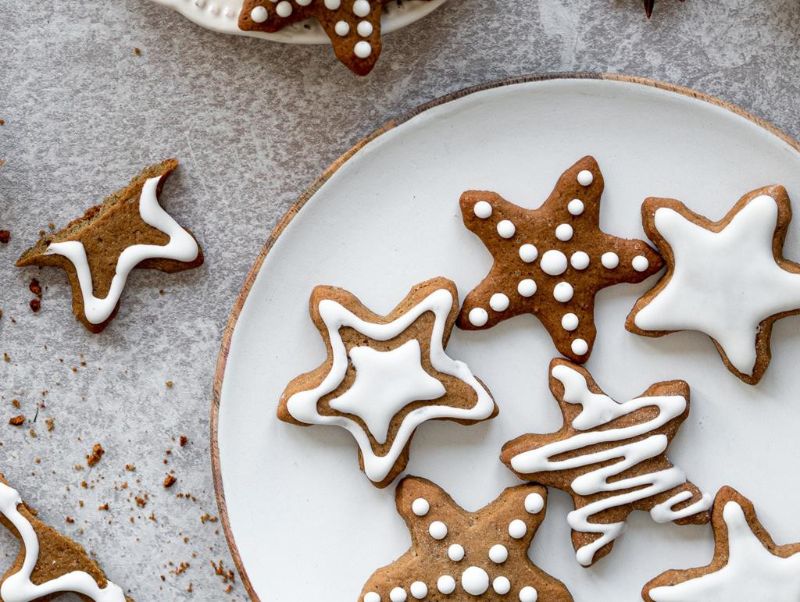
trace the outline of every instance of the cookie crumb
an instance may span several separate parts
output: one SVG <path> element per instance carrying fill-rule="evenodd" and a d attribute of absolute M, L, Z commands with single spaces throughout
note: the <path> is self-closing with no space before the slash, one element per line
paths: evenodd
<path fill-rule="evenodd" d="M 21 414 L 20 414 L 9 419 L 9 425 L 16 426 L 20 426 L 24 424 L 25 420 L 25 416 Z"/>
<path fill-rule="evenodd" d="M 46 426 L 48 432 L 52 432 L 55 428 L 55 419 L 51 417 L 45 420 Z"/>
<path fill-rule="evenodd" d="M 136 468 L 134 464 L 126 464 L 125 466 L 125 470 L 129 472 L 133 472 L 137 469 Z"/>
<path fill-rule="evenodd" d="M 99 463 L 101 459 L 105 453 L 105 451 L 101 444 L 95 443 L 93 446 L 91 454 L 86 456 L 87 463 L 89 467 L 92 467 Z"/>
<path fill-rule="evenodd" d="M 41 307 L 41 300 L 37 298 L 35 298 L 30 300 L 29 304 L 30 308 L 34 313 L 38 313 L 40 311 Z"/>
<path fill-rule="evenodd" d="M 140 48 L 136 47 L 134 47 L 133 50 L 133 55 L 136 56 L 140 56 L 142 55 L 142 51 Z"/>
<path fill-rule="evenodd" d="M 185 447 L 188 443 L 188 437 L 185 435 L 181 435 L 179 439 L 179 444 L 181 447 Z"/>
<path fill-rule="evenodd" d="M 4 244 L 8 244 L 10 240 L 11 236 L 11 234 L 9 230 L 0 230 L 0 243 Z"/>
<path fill-rule="evenodd" d="M 171 380 L 167 380 L 165 383 L 166 388 L 171 389 L 174 387 L 174 382 Z"/>
<path fill-rule="evenodd" d="M 109 504 L 107 503 L 105 503 L 98 506 L 98 510 L 101 511 L 109 511 Z"/>
<path fill-rule="evenodd" d="M 174 475 L 170 474 L 168 474 L 164 479 L 163 484 L 164 488 L 169 488 L 173 486 L 177 480 L 177 479 Z"/>

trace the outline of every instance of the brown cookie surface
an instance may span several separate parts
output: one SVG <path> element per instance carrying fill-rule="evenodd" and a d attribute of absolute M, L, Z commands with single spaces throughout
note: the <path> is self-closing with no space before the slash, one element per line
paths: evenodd
<path fill-rule="evenodd" d="M 72 290 L 72 307 L 74 315 L 92 332 L 101 332 L 115 316 L 128 272 L 134 268 L 149 268 L 171 273 L 193 268 L 203 264 L 203 253 L 191 234 L 179 226 L 161 208 L 157 199 L 164 182 L 177 167 L 178 161 L 171 159 L 145 169 L 124 188 L 105 199 L 102 204 L 92 207 L 81 217 L 74 220 L 61 230 L 44 236 L 18 259 L 16 266 L 50 266 L 62 268 L 67 274 Z M 146 222 L 145 217 L 159 226 Z"/>
<path fill-rule="evenodd" d="M 589 358 L 596 335 L 594 316 L 595 295 L 601 289 L 624 282 L 640 282 L 660 269 L 663 262 L 656 252 L 643 241 L 622 239 L 605 233 L 600 229 L 600 201 L 604 186 L 603 176 L 596 161 L 587 155 L 562 174 L 548 199 L 537 209 L 527 209 L 508 202 L 494 192 L 470 191 L 463 193 L 460 201 L 464 224 L 481 239 L 495 260 L 490 272 L 466 298 L 458 322 L 459 327 L 466 329 L 484 329 L 521 314 L 534 314 L 547 330 L 559 352 L 577 362 L 583 363 Z"/>
<path fill-rule="evenodd" d="M 744 382 L 755 385 L 762 377 L 771 359 L 770 340 L 773 323 L 782 317 L 800 313 L 800 264 L 788 261 L 781 255 L 791 216 L 791 206 L 786 190 L 781 186 L 770 186 L 752 191 L 743 196 L 721 220 L 714 222 L 692 211 L 675 199 L 647 198 L 642 208 L 645 231 L 658 247 L 667 262 L 667 272 L 654 287 L 637 301 L 626 321 L 626 328 L 637 334 L 656 337 L 682 330 L 701 331 L 712 338 L 727 368 Z"/>
<path fill-rule="evenodd" d="M 580 565 L 589 566 L 610 552 L 616 539 L 622 534 L 627 517 L 634 510 L 648 511 L 656 522 L 675 522 L 679 524 L 700 524 L 708 522 L 711 499 L 686 480 L 684 472 L 671 464 L 666 455 L 667 448 L 689 411 L 689 387 L 681 380 L 654 384 L 637 398 L 620 403 L 605 395 L 585 369 L 564 360 L 556 359 L 550 364 L 550 388 L 564 416 L 564 426 L 558 432 L 543 435 L 526 434 L 503 445 L 501 460 L 521 478 L 564 490 L 572 496 L 575 509 L 567 518 L 572 530 L 572 540 Z"/>
<path fill-rule="evenodd" d="M 774 602 L 789 602 L 800 597 L 800 543 L 777 545 L 758 520 L 753 504 L 731 487 L 723 487 L 715 498 L 712 517 L 715 548 L 712 560 L 707 566 L 682 570 L 669 570 L 647 583 L 642 590 L 642 597 L 649 602 L 700 602 L 724 600 L 729 602 L 767 600 Z"/>
<path fill-rule="evenodd" d="M 417 427 L 427 420 L 440 419 L 469 424 L 495 417 L 497 408 L 489 392 L 464 363 L 453 360 L 444 351 L 458 311 L 458 297 L 455 283 L 443 278 L 435 278 L 415 286 L 393 311 L 384 316 L 373 313 L 348 291 L 330 286 L 317 286 L 310 297 L 310 313 L 327 349 L 327 359 L 320 367 L 291 380 L 281 397 L 277 414 L 281 420 L 300 425 L 333 425 L 347 429 L 358 443 L 360 466 L 376 486 L 385 487 L 403 470 L 408 460 L 410 442 Z"/>
<path fill-rule="evenodd" d="M 376 571 L 368 580 L 359 598 L 358 602 L 393 602 L 397 600 L 439 602 L 469 600 L 539 602 L 569 602 L 572 598 L 565 585 L 530 562 L 528 552 L 535 534 L 545 515 L 547 493 L 544 487 L 531 484 L 508 488 L 493 502 L 477 512 L 466 512 L 443 490 L 428 480 L 407 476 L 398 485 L 396 495 L 397 510 L 406 523 L 412 539 L 412 547 L 393 563 Z"/>

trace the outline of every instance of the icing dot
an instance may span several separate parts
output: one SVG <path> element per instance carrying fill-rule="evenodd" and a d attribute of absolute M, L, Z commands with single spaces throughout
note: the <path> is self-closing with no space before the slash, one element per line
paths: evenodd
<path fill-rule="evenodd" d="M 577 251 L 571 255 L 570 260 L 570 265 L 577 270 L 582 270 L 586 269 L 589 265 L 590 261 L 589 255 L 582 251 Z"/>
<path fill-rule="evenodd" d="M 399 587 L 395 587 L 395 588 L 391 590 L 389 597 L 391 602 L 405 602 L 407 599 L 407 593 L 403 588 Z"/>
<path fill-rule="evenodd" d="M 369 57 L 372 53 L 372 47 L 370 43 L 365 41 L 360 41 L 355 44 L 354 49 L 354 53 L 358 58 L 365 59 Z"/>
<path fill-rule="evenodd" d="M 424 599 L 428 593 L 428 587 L 424 582 L 416 581 L 411 584 L 410 588 L 411 596 L 418 600 Z"/>
<path fill-rule="evenodd" d="M 455 591 L 456 585 L 455 579 L 451 576 L 447 575 L 442 575 L 437 581 L 437 588 L 440 593 L 447 595 L 451 594 Z"/>
<path fill-rule="evenodd" d="M 495 578 L 492 585 L 494 592 L 501 595 L 505 595 L 510 592 L 511 586 L 509 579 L 504 576 L 500 576 Z"/>
<path fill-rule="evenodd" d="M 578 338 L 571 342 L 571 347 L 572 351 L 577 355 L 585 355 L 588 351 L 588 343 L 583 339 Z"/>
<path fill-rule="evenodd" d="M 522 260 L 527 263 L 533 262 L 538 256 L 538 249 L 533 244 L 527 243 L 521 246 L 519 250 L 519 255 Z"/>
<path fill-rule="evenodd" d="M 538 593 L 536 589 L 530 586 L 526 586 L 521 590 L 519 594 L 519 598 L 520 602 L 536 602 L 538 599 Z"/>
<path fill-rule="evenodd" d="M 293 7 L 291 3 L 287 0 L 283 0 L 277 4 L 276 9 L 276 13 L 281 17 L 285 18 L 290 16 L 293 11 Z"/>
<path fill-rule="evenodd" d="M 370 5 L 368 0 L 356 0 L 353 4 L 353 12 L 356 16 L 361 17 L 366 17 L 370 12 Z"/>
<path fill-rule="evenodd" d="M 360 21 L 357 26 L 357 33 L 362 37 L 369 37 L 373 32 L 373 25 L 368 21 Z"/>
<path fill-rule="evenodd" d="M 430 509 L 430 504 L 426 499 L 422 498 L 418 498 L 413 501 L 412 506 L 412 511 L 416 516 L 421 517 L 427 515 Z"/>
<path fill-rule="evenodd" d="M 557 276 L 562 274 L 566 271 L 568 263 L 565 254 L 557 250 L 548 250 L 543 255 L 540 262 L 541 269 L 547 274 L 553 276 Z"/>
<path fill-rule="evenodd" d="M 587 170 L 581 170 L 577 176 L 577 180 L 580 185 L 585 187 L 591 185 L 593 182 L 593 173 Z"/>
<path fill-rule="evenodd" d="M 335 24 L 334 29 L 337 35 L 341 37 L 347 36 L 350 30 L 350 25 L 345 21 L 339 21 Z"/>
<path fill-rule="evenodd" d="M 435 521 L 430 524 L 429 529 L 429 533 L 434 539 L 438 540 L 442 540 L 447 536 L 448 530 L 447 526 L 443 522 L 439 521 Z"/>
<path fill-rule="evenodd" d="M 507 560 L 508 556 L 508 550 L 504 545 L 500 544 L 495 544 L 490 548 L 489 552 L 489 556 L 490 560 L 496 564 L 502 564 Z"/>
<path fill-rule="evenodd" d="M 492 214 L 493 210 L 491 204 L 486 201 L 479 201 L 473 206 L 473 211 L 476 216 L 481 219 L 485 219 L 489 218 Z"/>
<path fill-rule="evenodd" d="M 324 0 L 324 6 L 330 10 L 336 10 L 340 8 L 341 4 L 341 0 Z"/>
<path fill-rule="evenodd" d="M 516 231 L 515 225 L 509 220 L 501 220 L 497 225 L 497 231 L 499 235 L 503 238 L 507 239 L 513 237 Z"/>
<path fill-rule="evenodd" d="M 451 561 L 455 562 L 459 562 L 463 559 L 465 555 L 465 551 L 463 547 L 459 544 L 452 544 L 448 549 L 448 557 Z"/>
<path fill-rule="evenodd" d="M 461 577 L 461 583 L 464 590 L 470 595 L 477 596 L 483 595 L 489 588 L 489 575 L 482 568 L 471 566 L 464 571 Z"/>
<path fill-rule="evenodd" d="M 363 602 L 381 602 L 381 598 L 379 594 L 375 592 L 369 592 L 363 597 Z"/>
<path fill-rule="evenodd" d="M 573 296 L 574 292 L 573 287 L 569 283 L 565 282 L 559 282 L 554 288 L 553 294 L 555 299 L 561 303 L 565 303 L 571 300 Z"/>
<path fill-rule="evenodd" d="M 584 211 L 585 207 L 583 202 L 579 199 L 574 199 L 569 202 L 567 207 L 568 211 L 571 215 L 576 216 L 581 215 Z"/>
<path fill-rule="evenodd" d="M 310 5 L 312 0 L 295 0 L 299 6 L 306 6 Z"/>
<path fill-rule="evenodd" d="M 613 252 L 605 252 L 601 257 L 601 262 L 604 267 L 608 269 L 615 269 L 619 264 L 619 258 L 617 254 Z"/>
<path fill-rule="evenodd" d="M 576 314 L 572 313 L 567 313 L 562 316 L 561 324 L 563 329 L 571 332 L 576 330 L 579 324 L 579 319 Z"/>
<path fill-rule="evenodd" d="M 572 227 L 568 224 L 561 224 L 555 229 L 555 234 L 557 239 L 564 242 L 569 241 L 573 237 L 574 231 Z"/>
<path fill-rule="evenodd" d="M 488 321 L 488 313 L 482 308 L 477 307 L 470 310 L 468 316 L 469 322 L 473 325 L 477 327 L 481 327 L 485 325 Z"/>
<path fill-rule="evenodd" d="M 256 6 L 251 10 L 250 16 L 253 21 L 257 23 L 261 23 L 265 22 L 268 18 L 268 12 L 266 8 L 262 6 Z"/>
<path fill-rule="evenodd" d="M 490 306 L 494 311 L 499 312 L 505 311 L 509 307 L 510 301 L 506 295 L 502 293 L 494 293 L 491 298 L 489 302 Z"/>
<path fill-rule="evenodd" d="M 518 285 L 518 292 L 521 296 L 526 297 L 530 297 L 534 295 L 537 289 L 537 286 L 534 280 L 530 279 L 525 279 L 520 281 Z"/>
<path fill-rule="evenodd" d="M 646 271 L 649 267 L 649 261 L 644 255 L 640 255 L 633 258 L 632 262 L 632 266 L 634 270 L 638 272 L 642 272 Z"/>
<path fill-rule="evenodd" d="M 524 505 L 527 512 L 531 514 L 536 514 L 540 512 L 544 507 L 544 499 L 539 493 L 535 493 L 535 492 L 530 494 L 525 498 Z"/>
<path fill-rule="evenodd" d="M 515 539 L 520 539 L 524 537 L 527 532 L 527 526 L 525 522 L 519 519 L 515 519 L 509 524 L 508 528 L 508 532 L 511 537 Z"/>

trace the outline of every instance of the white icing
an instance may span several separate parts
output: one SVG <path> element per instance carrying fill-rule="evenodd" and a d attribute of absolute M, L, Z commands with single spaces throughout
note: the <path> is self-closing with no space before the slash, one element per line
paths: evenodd
<path fill-rule="evenodd" d="M 573 353 L 579 356 L 585 355 L 588 351 L 588 343 L 583 339 L 579 338 L 571 341 L 571 349 Z"/>
<path fill-rule="evenodd" d="M 379 351 L 367 346 L 351 348 L 349 356 L 355 371 L 355 379 L 351 387 L 340 396 L 329 401 L 330 407 L 338 411 L 360 417 L 379 444 L 386 443 L 392 418 L 409 404 L 418 401 L 430 401 L 442 397 L 446 392 L 444 385 L 426 372 L 422 366 L 421 349 L 418 339 L 411 339 L 395 349 L 388 351 Z"/>
<path fill-rule="evenodd" d="M 569 302 L 572 298 L 574 293 L 573 287 L 569 283 L 565 282 L 559 282 L 554 288 L 553 294 L 555 299 L 561 303 L 565 303 Z"/>
<path fill-rule="evenodd" d="M 381 598 L 379 594 L 375 592 L 369 592 L 363 597 L 363 602 L 381 602 Z"/>
<path fill-rule="evenodd" d="M 600 534 L 599 538 L 577 550 L 577 559 L 584 566 L 591 564 L 596 551 L 618 538 L 624 528 L 624 522 L 605 524 L 589 520 L 610 508 L 625 506 L 663 493 L 686 484 L 686 476 L 680 468 L 674 466 L 663 470 L 620 478 L 618 476 L 647 460 L 662 455 L 669 442 L 664 434 L 647 435 L 680 415 L 686 410 L 687 400 L 681 396 L 647 396 L 619 403 L 605 395 L 591 392 L 583 374 L 566 365 L 560 364 L 553 367 L 552 376 L 564 385 L 564 402 L 582 405 L 582 410 L 572 423 L 572 427 L 583 432 L 512 457 L 511 466 L 515 471 L 526 474 L 548 471 L 564 471 L 607 463 L 604 467 L 594 469 L 576 478 L 571 484 L 572 491 L 582 496 L 621 491 L 568 513 L 568 523 L 575 532 Z M 650 513 L 655 522 L 668 522 L 691 516 L 708 509 L 712 501 L 709 495 L 681 510 L 675 511 L 673 507 L 692 498 L 691 492 L 683 491 L 653 507 Z M 644 407 L 656 407 L 659 411 L 657 416 L 648 421 L 620 428 L 593 430 Z M 556 460 L 552 458 L 601 444 L 621 443 L 606 450 L 580 454 L 569 459 Z"/>
<path fill-rule="evenodd" d="M 334 29 L 337 35 L 344 37 L 348 35 L 350 31 L 350 26 L 348 22 L 341 20 L 335 24 Z"/>
<path fill-rule="evenodd" d="M 262 6 L 255 6 L 251 11 L 250 16 L 252 20 L 256 23 L 261 23 L 265 22 L 268 18 L 268 12 L 266 8 Z"/>
<path fill-rule="evenodd" d="M 371 36 L 374 30 L 372 23 L 368 21 L 360 21 L 357 25 L 357 31 L 358 35 L 365 38 Z"/>
<path fill-rule="evenodd" d="M 515 519 L 510 522 L 508 528 L 508 532 L 511 537 L 515 539 L 522 539 L 526 535 L 527 531 L 527 526 L 525 522 L 519 519 Z"/>
<path fill-rule="evenodd" d="M 443 540 L 447 536 L 448 532 L 448 528 L 446 524 L 441 521 L 433 521 L 429 526 L 429 535 L 436 540 Z"/>
<path fill-rule="evenodd" d="M 407 598 L 407 593 L 403 588 L 399 587 L 394 587 L 391 591 L 389 595 L 391 602 L 406 602 Z"/>
<path fill-rule="evenodd" d="M 77 275 L 83 300 L 85 317 L 91 324 L 99 324 L 107 320 L 113 312 L 120 298 L 129 274 L 136 265 L 146 260 L 159 258 L 190 262 L 196 259 L 200 250 L 195 239 L 159 206 L 156 191 L 162 176 L 148 179 L 143 185 L 139 201 L 139 211 L 141 219 L 147 224 L 167 235 L 170 239 L 166 245 L 137 244 L 124 249 L 117 260 L 115 273 L 106 297 L 101 299 L 94 296 L 92 276 L 84 246 L 80 241 L 51 242 L 44 254 L 65 256 L 73 265 Z"/>
<path fill-rule="evenodd" d="M 504 545 L 500 544 L 494 544 L 490 549 L 488 554 L 491 561 L 496 564 L 502 564 L 507 560 L 508 556 L 508 550 Z"/>
<path fill-rule="evenodd" d="M 485 325 L 488 321 L 488 314 L 485 309 L 477 307 L 470 310 L 468 316 L 469 322 L 473 325 L 477 327 L 481 327 Z"/>
<path fill-rule="evenodd" d="M 545 504 L 544 499 L 539 493 L 534 492 L 526 496 L 524 503 L 525 508 L 528 513 L 533 514 L 537 514 L 543 510 Z"/>
<path fill-rule="evenodd" d="M 341 0 L 324 0 L 324 4 L 327 9 L 334 11 L 332 10 L 337 10 L 340 8 L 341 4 Z"/>
<path fill-rule="evenodd" d="M 298 5 L 303 6 L 307 6 L 311 4 L 312 0 L 295 0 Z"/>
<path fill-rule="evenodd" d="M 750 602 L 761 600 L 772 602 L 795 602 L 800 599 L 800 554 L 782 558 L 771 553 L 754 534 L 748 524 L 742 507 L 733 500 L 725 504 L 723 515 L 728 536 L 728 561 L 720 570 L 675 585 L 658 587 L 650 590 L 649 595 L 656 602 L 705 602 L 709 601 Z"/>
<path fill-rule="evenodd" d="M 547 275 L 556 276 L 563 274 L 567 270 L 568 264 L 566 256 L 563 252 L 556 250 L 548 250 L 543 255 L 540 261 L 540 267 Z"/>
<path fill-rule="evenodd" d="M 526 586 L 522 588 L 519 594 L 519 598 L 520 602 L 536 602 L 538 599 L 538 592 L 534 587 L 530 586 Z"/>
<path fill-rule="evenodd" d="M 570 260 L 570 265 L 577 270 L 585 270 L 589 266 L 590 260 L 589 255 L 585 252 L 581 251 L 577 251 L 571 255 Z"/>
<path fill-rule="evenodd" d="M 277 15 L 283 18 L 287 18 L 293 13 L 293 8 L 292 3 L 286 0 L 282 0 L 282 1 L 278 3 L 276 7 L 276 11 Z"/>
<path fill-rule="evenodd" d="M 775 262 L 772 245 L 778 217 L 777 203 L 772 197 L 763 194 L 753 199 L 739 211 L 721 232 L 712 232 L 688 220 L 672 209 L 659 207 L 655 214 L 655 227 L 671 247 L 674 259 L 672 275 L 664 288 L 635 315 L 634 322 L 641 330 L 697 330 L 711 336 L 722 348 L 730 364 L 743 374 L 753 374 L 757 357 L 756 340 L 762 321 L 770 316 L 800 308 L 800 275 L 784 270 Z"/>
<path fill-rule="evenodd" d="M 577 315 L 573 313 L 567 313 L 562 316 L 561 324 L 564 330 L 572 332 L 578 328 L 579 324 L 579 319 Z"/>
<path fill-rule="evenodd" d="M 520 247 L 519 251 L 519 255 L 522 260 L 526 263 L 531 263 L 537 259 L 538 255 L 538 250 L 536 246 L 529 243 L 525 243 Z"/>
<path fill-rule="evenodd" d="M 474 376 L 465 363 L 451 359 L 444 351 L 443 340 L 445 325 L 455 299 L 449 290 L 440 289 L 433 292 L 404 314 L 387 324 L 373 323 L 363 320 L 335 301 L 327 299 L 321 301 L 318 308 L 320 316 L 327 329 L 331 347 L 332 362 L 330 370 L 321 383 L 313 389 L 296 393 L 287 400 L 287 409 L 291 416 L 301 422 L 309 424 L 334 425 L 347 429 L 357 442 L 362 455 L 365 474 L 373 481 L 380 482 L 389 474 L 417 426 L 426 421 L 438 418 L 449 418 L 463 420 L 481 420 L 489 417 L 494 409 L 494 403 L 489 393 Z M 339 330 L 348 327 L 376 341 L 387 341 L 399 336 L 426 312 L 434 313 L 434 321 L 429 344 L 429 356 L 432 367 L 437 371 L 457 378 L 467 384 L 476 393 L 476 403 L 470 408 L 459 408 L 442 405 L 427 405 L 414 409 L 403 418 L 388 452 L 381 457 L 374 453 L 368 437 L 358 422 L 346 416 L 320 414 L 317 405 L 320 399 L 336 389 L 344 380 L 349 363 L 346 349 Z M 369 400 L 379 398 L 381 393 L 379 388 L 368 396 Z"/>
<path fill-rule="evenodd" d="M 506 295 L 502 293 L 494 293 L 491 298 L 489 302 L 490 306 L 494 311 L 499 312 L 505 311 L 509 307 L 510 301 Z"/>
<path fill-rule="evenodd" d="M 555 235 L 557 239 L 563 242 L 566 242 L 572 239 L 574 232 L 573 228 L 568 224 L 560 224 L 555 231 Z"/>
<path fill-rule="evenodd" d="M 428 593 L 428 589 L 427 585 L 423 582 L 419 581 L 415 581 L 410 585 L 410 590 L 412 597 L 418 600 L 422 600 L 426 597 Z"/>
<path fill-rule="evenodd" d="M 524 279 L 519 282 L 518 287 L 518 292 L 521 296 L 525 297 L 529 297 L 533 296 L 536 292 L 537 286 L 534 280 L 530 279 Z"/>
<path fill-rule="evenodd" d="M 372 53 L 372 47 L 370 43 L 362 40 L 356 43 L 354 47 L 354 52 L 355 56 L 359 58 L 364 59 L 368 58 Z"/>
<path fill-rule="evenodd" d="M 509 593 L 511 589 L 511 585 L 510 580 L 504 576 L 500 576 L 495 578 L 492 585 L 494 592 L 501 595 L 505 595 Z"/>
<path fill-rule="evenodd" d="M 572 199 L 568 204 L 567 208 L 569 213 L 574 216 L 579 216 L 584 212 L 585 208 L 583 201 L 579 199 Z"/>
<path fill-rule="evenodd" d="M 642 255 L 638 255 L 633 258 L 631 263 L 634 270 L 638 272 L 645 272 L 649 267 L 649 261 L 646 257 Z"/>
<path fill-rule="evenodd" d="M 488 219 L 492 215 L 493 211 L 492 205 L 486 201 L 478 201 L 473 208 L 474 213 L 478 218 L 483 219 Z"/>
<path fill-rule="evenodd" d="M 617 254 L 613 252 L 605 252 L 601 257 L 601 264 L 607 269 L 614 269 L 618 267 L 619 263 L 619 258 Z"/>
<path fill-rule="evenodd" d="M 465 555 L 465 551 L 463 547 L 459 544 L 451 544 L 448 549 L 448 557 L 451 561 L 456 562 L 462 561 Z"/>
<path fill-rule="evenodd" d="M 419 517 L 423 517 L 427 515 L 430 510 L 430 503 L 426 499 L 422 498 L 418 498 L 413 501 L 412 506 L 412 511 L 415 515 Z"/>
<path fill-rule="evenodd" d="M 72 592 L 84 595 L 95 602 L 125 602 L 125 595 L 120 587 L 108 581 L 104 588 L 100 588 L 94 578 L 85 572 L 74 571 L 40 584 L 34 584 L 31 580 L 31 576 L 38 562 L 39 552 L 39 539 L 31 523 L 19 511 L 17 507 L 23 503 L 17 491 L 4 483 L 0 483 L 0 511 L 19 533 L 25 554 L 22 566 L 19 571 L 6 577 L 0 588 L 0 597 L 5 602 L 28 602 L 63 592 Z"/>
<path fill-rule="evenodd" d="M 361 17 L 365 17 L 370 14 L 371 8 L 368 0 L 356 0 L 353 4 L 353 12 L 356 16 Z"/>
<path fill-rule="evenodd" d="M 473 596 L 478 596 L 482 595 L 488 591 L 490 582 L 489 575 L 481 568 L 475 566 L 471 566 L 462 573 L 461 580 L 462 587 L 464 591 Z"/>
<path fill-rule="evenodd" d="M 508 239 L 514 236 L 516 229 L 515 225 L 509 220 L 503 220 L 498 223 L 496 228 L 499 235 L 504 239 Z"/>
<path fill-rule="evenodd" d="M 444 575 L 439 577 L 437 581 L 437 588 L 440 593 L 447 595 L 451 594 L 455 591 L 456 585 L 456 581 L 452 576 L 448 575 Z"/>
<path fill-rule="evenodd" d="M 577 178 L 578 183 L 582 186 L 586 187 L 592 184 L 593 180 L 593 175 L 591 171 L 583 170 L 578 173 Z"/>

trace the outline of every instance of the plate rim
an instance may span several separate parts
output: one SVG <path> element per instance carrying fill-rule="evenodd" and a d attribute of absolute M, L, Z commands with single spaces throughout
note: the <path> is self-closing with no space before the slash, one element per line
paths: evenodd
<path fill-rule="evenodd" d="M 210 418 L 210 448 L 212 476 L 220 520 L 228 547 L 247 594 L 253 602 L 262 602 L 262 598 L 255 592 L 241 558 L 230 524 L 222 479 L 219 453 L 218 426 L 222 387 L 233 335 L 245 302 L 258 275 L 269 253 L 282 233 L 297 214 L 325 183 L 346 163 L 367 144 L 400 125 L 427 111 L 476 93 L 520 84 L 564 80 L 589 80 L 628 83 L 661 90 L 698 100 L 726 110 L 753 123 L 800 152 L 800 142 L 768 121 L 749 112 L 735 104 L 685 86 L 645 77 L 603 72 L 557 72 L 542 74 L 534 74 L 500 79 L 460 89 L 421 104 L 407 112 L 390 119 L 359 140 L 331 163 L 300 195 L 273 228 L 249 270 L 237 295 L 223 331 L 213 379 Z"/>

